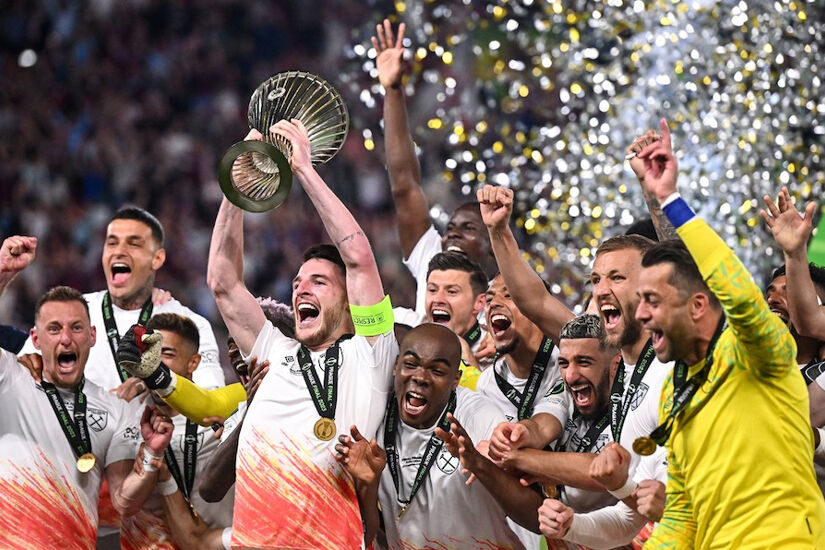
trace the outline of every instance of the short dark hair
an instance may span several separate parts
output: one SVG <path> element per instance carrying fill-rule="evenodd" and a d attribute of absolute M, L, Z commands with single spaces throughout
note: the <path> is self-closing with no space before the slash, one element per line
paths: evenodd
<path fill-rule="evenodd" d="M 469 273 L 472 290 L 475 296 L 484 293 L 487 287 L 487 278 L 479 264 L 463 254 L 454 252 L 441 252 L 434 255 L 428 264 L 427 279 L 433 271 L 457 270 Z"/>
<path fill-rule="evenodd" d="M 611 237 L 600 243 L 596 251 L 595 256 L 610 252 L 629 249 L 634 249 L 638 251 L 643 255 L 658 243 L 644 236 L 636 234 L 628 234 Z"/>
<path fill-rule="evenodd" d="M 303 255 L 303 261 L 306 262 L 312 259 L 323 259 L 335 264 L 343 270 L 344 274 L 346 274 L 346 266 L 338 250 L 334 245 L 328 244 L 317 244 L 306 249 Z"/>
<path fill-rule="evenodd" d="M 646 217 L 635 222 L 625 231 L 624 235 L 637 235 L 645 237 L 654 242 L 658 242 L 659 240 L 657 233 L 656 235 L 655 225 L 650 217 Z"/>
<path fill-rule="evenodd" d="M 817 290 L 821 293 L 825 293 L 825 268 L 810 261 L 808 264 L 810 276 Z M 771 281 L 775 280 L 777 277 L 786 275 L 786 265 L 784 264 L 772 272 Z"/>
<path fill-rule="evenodd" d="M 665 263 L 671 264 L 672 268 L 668 283 L 676 288 L 681 292 L 692 294 L 700 292 L 708 296 L 711 306 L 718 309 L 720 305 L 718 299 L 708 288 L 693 258 L 684 243 L 678 239 L 670 239 L 658 243 L 645 252 L 642 258 L 642 267 L 649 267 Z"/>
<path fill-rule="evenodd" d="M 145 326 L 153 330 L 162 330 L 174 333 L 176 334 L 191 344 L 196 352 L 199 348 L 200 341 L 198 328 L 192 320 L 188 317 L 173 313 L 166 312 L 154 315 Z"/>
<path fill-rule="evenodd" d="M 559 336 L 559 340 L 570 339 L 598 339 L 602 350 L 605 346 L 605 331 L 599 315 L 585 313 L 575 317 L 563 325 Z"/>
<path fill-rule="evenodd" d="M 79 291 L 69 286 L 57 286 L 50 289 L 39 298 L 36 303 L 34 312 L 35 322 L 38 318 L 42 307 L 46 302 L 69 302 L 76 301 L 82 304 L 89 318 L 89 309 L 87 301 Z"/>
<path fill-rule="evenodd" d="M 110 222 L 119 219 L 135 220 L 143 223 L 150 227 L 153 239 L 155 240 L 159 247 L 164 248 L 165 234 L 161 223 L 156 217 L 144 209 L 134 206 L 126 206 L 119 209 L 111 218 Z"/>

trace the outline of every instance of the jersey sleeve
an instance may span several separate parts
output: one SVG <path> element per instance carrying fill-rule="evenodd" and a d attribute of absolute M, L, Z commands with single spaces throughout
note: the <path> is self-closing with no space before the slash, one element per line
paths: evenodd
<path fill-rule="evenodd" d="M 18 371 L 22 368 L 14 354 L 4 349 L 0 348 L 0 392 L 11 390 L 11 383 L 19 373 Z"/>
<path fill-rule="evenodd" d="M 595 550 L 604 549 L 610 549 L 631 543 L 637 534 L 647 522 L 646 518 L 620 501 L 615 504 L 588 513 L 580 514 L 576 513 L 569 529 L 563 539 Z"/>
<path fill-rule="evenodd" d="M 399 352 L 398 344 L 393 331 L 378 335 L 372 344 L 363 336 L 355 336 L 352 340 L 355 347 L 357 358 L 370 357 L 371 361 L 365 362 L 372 368 L 370 373 L 373 389 L 383 393 L 390 392 L 392 384 L 392 373 L 394 364 Z M 363 369 L 363 364 L 358 366 Z"/>
<path fill-rule="evenodd" d="M 740 363 L 746 366 L 752 374 L 762 377 L 782 377 L 795 367 L 796 345 L 788 329 L 776 315 L 772 313 L 760 290 L 743 264 L 715 232 L 700 218 L 695 217 L 676 229 L 689 250 L 709 288 L 720 301 L 735 339 L 733 352 L 744 357 Z"/>
<path fill-rule="evenodd" d="M 441 251 L 441 236 L 434 226 L 430 225 L 429 229 L 423 234 L 413 249 L 408 258 L 403 259 L 403 263 L 408 269 L 416 280 L 416 305 L 415 309 L 416 313 L 423 315 L 425 312 L 424 302 L 426 290 L 426 281 L 429 262 L 434 255 Z"/>
<path fill-rule="evenodd" d="M 208 426 L 202 419 L 213 416 L 219 416 L 225 419 L 230 417 L 237 409 L 239 403 L 246 400 L 246 393 L 241 383 L 237 383 L 211 390 L 207 390 L 195 384 L 191 381 L 175 374 L 176 378 L 175 388 L 170 395 L 163 399 L 166 403 L 191 420 L 203 426 Z"/>

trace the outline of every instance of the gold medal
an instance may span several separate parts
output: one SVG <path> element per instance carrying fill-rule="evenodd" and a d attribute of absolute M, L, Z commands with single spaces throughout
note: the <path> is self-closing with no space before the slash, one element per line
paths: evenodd
<path fill-rule="evenodd" d="M 317 439 L 324 441 L 328 441 L 332 439 L 337 432 L 337 428 L 333 419 L 323 417 L 318 419 L 314 425 L 313 431 Z"/>
<path fill-rule="evenodd" d="M 77 459 L 77 468 L 79 472 L 83 473 L 87 473 L 93 469 L 95 465 L 96 461 L 96 457 L 91 453 L 85 453 Z"/>
<path fill-rule="evenodd" d="M 548 484 L 549 485 L 542 485 L 542 488 L 547 498 L 556 499 L 559 495 L 558 487 L 556 485 L 552 485 Z"/>
<path fill-rule="evenodd" d="M 653 454 L 656 449 L 657 445 L 653 439 L 649 437 L 639 437 L 634 440 L 632 447 L 633 451 L 640 455 L 644 456 L 648 456 Z"/>

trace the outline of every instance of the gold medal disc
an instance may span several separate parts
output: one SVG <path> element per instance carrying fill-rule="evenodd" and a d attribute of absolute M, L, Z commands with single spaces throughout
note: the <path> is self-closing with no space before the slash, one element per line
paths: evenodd
<path fill-rule="evenodd" d="M 85 453 L 77 459 L 77 468 L 79 472 L 83 473 L 87 473 L 93 469 L 95 465 L 96 461 L 96 457 L 91 453 Z"/>
<path fill-rule="evenodd" d="M 653 454 L 656 449 L 657 445 L 653 439 L 649 437 L 639 437 L 634 440 L 632 447 L 634 452 L 640 455 L 644 456 L 648 456 Z"/>
<path fill-rule="evenodd" d="M 542 488 L 547 498 L 556 499 L 559 495 L 558 487 L 556 485 L 552 485 L 548 484 L 549 485 L 542 485 Z"/>
<path fill-rule="evenodd" d="M 318 419 L 314 425 L 313 431 L 316 438 L 323 441 L 328 441 L 332 439 L 337 432 L 337 428 L 333 419 L 323 417 Z"/>

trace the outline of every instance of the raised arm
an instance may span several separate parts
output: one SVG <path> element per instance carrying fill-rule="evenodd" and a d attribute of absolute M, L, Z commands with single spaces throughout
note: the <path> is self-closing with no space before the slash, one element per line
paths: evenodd
<path fill-rule="evenodd" d="M 138 512 L 155 487 L 157 479 L 157 469 L 163 461 L 163 454 L 170 441 L 174 429 L 169 418 L 161 415 L 152 407 L 146 407 L 143 414 L 140 427 L 145 446 L 143 450 L 144 455 L 135 459 L 136 465 L 133 461 L 121 460 L 110 464 L 104 469 L 109 486 L 113 506 L 121 516 L 128 517 Z"/>
<path fill-rule="evenodd" d="M 575 316 L 562 302 L 550 295 L 539 277 L 523 258 L 508 223 L 512 213 L 513 203 L 513 191 L 508 188 L 486 185 L 476 193 L 481 207 L 482 218 L 488 229 L 495 258 L 508 289 L 516 305 L 523 314 L 541 329 L 542 333 L 549 336 L 557 344 L 560 331 L 564 324 Z"/>
<path fill-rule="evenodd" d="M 398 29 L 398 36 L 394 37 L 390 22 L 386 18 L 382 24 L 376 25 L 377 36 L 371 39 L 377 54 L 377 65 L 379 80 L 385 91 L 383 112 L 384 124 L 386 159 L 392 194 L 398 219 L 399 236 L 403 255 L 407 259 L 420 238 L 430 226 L 429 203 L 421 187 L 421 173 L 409 127 L 402 81 L 403 75 L 403 41 L 405 26 L 402 22 Z"/>
<path fill-rule="evenodd" d="M 669 239 L 678 238 L 676 231 L 672 224 L 664 214 L 660 203 L 654 195 L 644 186 L 645 168 L 644 160 L 637 156 L 647 146 L 661 139 L 661 136 L 652 130 L 650 130 L 636 139 L 626 150 L 626 157 L 629 161 L 629 165 L 641 184 L 641 189 L 657 235 L 660 241 Z"/>
<path fill-rule="evenodd" d="M 243 211 L 234 205 L 227 199 L 223 198 L 213 230 L 209 253 L 207 273 L 207 283 L 215 299 L 223 320 L 242 353 L 249 354 L 266 320 L 261 307 L 245 285 L 243 278 Z M 260 134 L 253 130 L 249 135 L 260 140 Z"/>
<path fill-rule="evenodd" d="M 646 147 L 639 155 L 645 162 L 646 171 L 643 184 L 657 199 L 693 258 L 707 286 L 719 301 L 741 352 L 751 358 L 746 363 L 753 374 L 764 377 L 782 376 L 795 367 L 796 345 L 784 324 L 769 308 L 760 290 L 743 264 L 713 229 L 696 215 L 676 191 L 677 165 L 666 121 L 661 119 L 662 139 Z"/>
<path fill-rule="evenodd" d="M 0 247 L 0 295 L 1 297 L 6 287 L 17 274 L 28 266 L 35 258 L 37 242 L 37 238 L 28 236 L 13 236 L 5 239 Z"/>
<path fill-rule="evenodd" d="M 780 191 L 776 203 L 767 195 L 763 197 L 766 207 L 760 213 L 784 254 L 787 281 L 786 288 L 791 321 L 800 335 L 825 340 L 825 311 L 818 305 L 816 289 L 810 275 L 807 257 L 807 244 L 812 231 L 813 216 L 817 205 L 812 202 L 807 205 L 803 216 L 794 206 L 787 188 L 783 187 Z"/>
<path fill-rule="evenodd" d="M 556 481 L 564 485 L 591 491 L 605 491 L 604 487 L 592 479 L 589 474 L 591 465 L 596 455 L 589 453 L 567 452 L 556 452 L 527 448 L 514 450 L 510 454 L 510 458 L 506 461 L 507 465 L 524 473 L 529 478 L 547 479 Z"/>
<path fill-rule="evenodd" d="M 347 269 L 347 291 L 350 304 L 358 306 L 372 306 L 382 301 L 384 294 L 376 262 L 368 239 L 351 213 L 320 177 L 311 164 L 310 151 L 310 143 L 306 129 L 300 121 L 294 119 L 290 121 L 281 120 L 273 126 L 271 131 L 289 140 L 292 146 L 291 167 L 321 218 L 327 233 L 339 251 Z"/>

